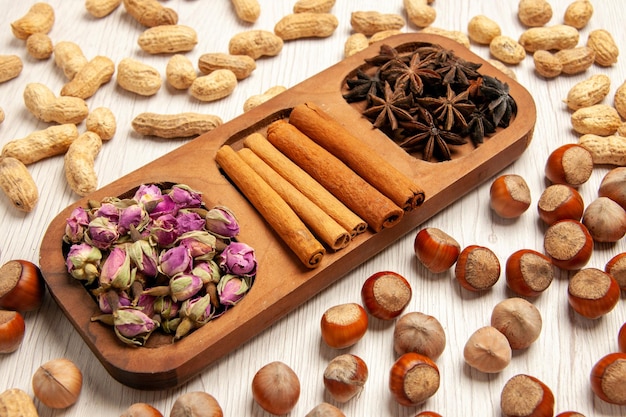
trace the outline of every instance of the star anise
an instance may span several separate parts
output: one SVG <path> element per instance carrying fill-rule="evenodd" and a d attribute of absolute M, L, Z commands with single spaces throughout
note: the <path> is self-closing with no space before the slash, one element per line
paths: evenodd
<path fill-rule="evenodd" d="M 457 58 L 452 50 L 444 48 L 439 45 L 435 44 L 429 44 L 416 48 L 415 53 L 417 53 L 421 56 L 423 60 L 428 60 L 439 66 L 451 59 Z"/>
<path fill-rule="evenodd" d="M 417 98 L 417 102 L 433 109 L 434 114 L 443 125 L 444 130 L 450 130 L 455 126 L 459 126 L 466 129 L 467 125 L 465 117 L 475 109 L 475 105 L 468 101 L 469 90 L 464 90 L 458 95 L 448 83 L 447 88 L 447 92 L 445 96 L 435 98 L 429 97 Z"/>
<path fill-rule="evenodd" d="M 407 94 L 412 93 L 418 96 L 422 94 L 424 86 L 423 78 L 432 79 L 440 79 L 441 77 L 437 72 L 430 68 L 430 62 L 420 58 L 419 54 L 414 54 L 408 64 L 402 61 L 391 61 L 386 65 L 381 68 L 381 73 L 384 78 L 392 81 L 396 84 L 394 88 L 404 90 Z"/>
<path fill-rule="evenodd" d="M 406 95 L 400 90 L 393 90 L 387 81 L 385 82 L 384 93 L 384 97 L 380 97 L 373 95 L 368 96 L 371 104 L 363 113 L 363 115 L 374 120 L 373 125 L 379 129 L 388 126 L 393 130 L 398 129 L 398 119 L 411 121 L 412 117 L 408 110 L 412 102 L 412 98 Z"/>
<path fill-rule="evenodd" d="M 402 126 L 411 134 L 398 145 L 408 152 L 414 152 L 422 149 L 423 154 L 422 159 L 429 162 L 436 153 L 442 160 L 452 160 L 450 145 L 461 145 L 467 143 L 467 140 L 461 136 L 448 130 L 444 130 L 439 127 L 435 120 L 429 112 L 424 112 L 424 122 L 416 119 L 406 122 L 402 122 Z"/>
<path fill-rule="evenodd" d="M 468 118 L 467 128 L 467 132 L 474 144 L 477 145 L 483 143 L 485 137 L 495 132 L 495 127 L 491 120 L 487 106 L 482 106 L 482 107 L 474 110 Z"/>
<path fill-rule="evenodd" d="M 481 66 L 482 64 L 470 62 L 458 57 L 454 57 L 449 59 L 440 67 L 435 70 L 443 76 L 442 80 L 444 84 L 459 84 L 463 86 L 468 86 L 470 80 L 475 79 L 481 76 L 477 71 Z"/>
<path fill-rule="evenodd" d="M 400 61 L 409 62 L 411 53 L 402 53 L 398 52 L 395 48 L 383 43 L 380 48 L 379 54 L 371 58 L 366 58 L 364 61 L 372 65 L 381 67 L 391 61 Z"/>
<path fill-rule="evenodd" d="M 379 75 L 379 71 L 377 71 L 372 75 L 365 73 L 362 69 L 358 69 L 356 73 L 356 78 L 351 78 L 346 80 L 349 92 L 343 95 L 343 97 L 346 101 L 351 102 L 361 101 L 367 99 L 370 94 L 372 95 L 379 96 L 383 91 L 383 86 Z"/>
<path fill-rule="evenodd" d="M 508 127 L 511 118 L 517 111 L 516 101 L 510 96 L 508 84 L 501 81 L 494 77 L 484 75 L 482 85 L 480 86 L 480 90 L 483 95 L 488 101 L 488 107 L 491 112 L 494 125 L 497 126 Z"/>

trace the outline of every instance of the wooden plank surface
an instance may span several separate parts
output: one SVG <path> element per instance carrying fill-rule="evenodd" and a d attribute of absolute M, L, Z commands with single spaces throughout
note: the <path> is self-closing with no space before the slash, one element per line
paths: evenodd
<path fill-rule="evenodd" d="M 216 397 L 227 415 L 268 416 L 253 401 L 249 386 L 256 369 L 273 360 L 283 360 L 298 373 L 303 388 L 300 401 L 290 415 L 304 415 L 320 401 L 333 401 L 325 394 L 321 377 L 327 362 L 340 352 L 325 347 L 319 336 L 319 320 L 326 309 L 335 304 L 360 301 L 360 285 L 370 275 L 381 270 L 394 270 L 409 278 L 415 293 L 409 309 L 435 315 L 442 323 L 449 341 L 438 363 L 442 372 L 442 385 L 438 393 L 423 406 L 415 408 L 398 406 L 387 390 L 388 371 L 395 358 L 392 347 L 393 324 L 372 320 L 366 337 L 349 351 L 363 357 L 371 371 L 363 395 L 341 406 L 347 416 L 378 415 L 412 416 L 422 409 L 432 409 L 446 416 L 499 415 L 499 391 L 510 376 L 522 372 L 536 375 L 554 390 L 558 411 L 576 410 L 586 415 L 611 416 L 624 415 L 625 409 L 596 400 L 589 388 L 588 377 L 591 366 L 605 354 L 616 349 L 617 330 L 626 320 L 624 298 L 613 312 L 597 322 L 583 319 L 568 308 L 566 295 L 568 273 L 560 273 L 546 293 L 534 300 L 545 321 L 540 339 L 526 351 L 514 353 L 512 364 L 500 374 L 484 375 L 465 366 L 461 350 L 472 331 L 488 323 L 493 305 L 511 295 L 502 278 L 494 289 L 484 294 L 472 294 L 460 289 L 451 272 L 434 276 L 417 263 L 413 255 L 413 233 L 408 234 L 260 334 L 178 389 L 144 392 L 126 387 L 110 377 L 49 295 L 40 311 L 26 314 L 27 335 L 18 352 L 0 357 L 0 390 L 17 387 L 32 393 L 30 379 L 39 364 L 57 357 L 68 357 L 84 371 L 85 383 L 79 402 L 62 415 L 118 415 L 133 402 L 148 402 L 167 415 L 176 397 L 186 391 L 205 390 Z M 144 138 L 131 131 L 130 122 L 136 114 L 146 111 L 165 113 L 196 111 L 216 114 L 228 121 L 242 114 L 244 100 L 277 84 L 292 87 L 343 59 L 343 44 L 350 33 L 350 13 L 361 9 L 403 14 L 402 1 L 380 2 L 366 0 L 357 2 L 338 1 L 333 10 L 341 24 L 331 38 L 288 41 L 278 57 L 260 59 L 252 76 L 241 82 L 230 97 L 214 103 L 201 103 L 164 85 L 157 95 L 146 99 L 120 89 L 113 80 L 87 101 L 90 107 L 109 106 L 117 116 L 118 130 L 114 139 L 105 144 L 95 163 L 102 188 L 190 141 Z M 587 73 L 547 80 L 535 75 L 530 57 L 514 69 L 520 82 L 533 94 L 538 110 L 534 139 L 523 156 L 504 171 L 524 176 L 532 190 L 533 206 L 518 220 L 502 220 L 488 209 L 489 177 L 482 185 L 428 221 L 425 225 L 444 229 L 463 245 L 479 244 L 493 248 L 503 264 L 513 251 L 523 248 L 542 250 L 544 226 L 538 220 L 535 204 L 546 184 L 542 169 L 550 151 L 560 145 L 576 141 L 563 100 L 572 85 L 592 74 L 605 73 L 612 78 L 611 92 L 605 101 L 611 105 L 613 92 L 626 78 L 626 69 L 621 60 L 613 68 L 592 67 Z M 34 213 L 22 214 L 13 209 L 6 199 L 0 200 L 0 223 L 3 227 L 0 262 L 20 258 L 38 262 L 41 242 L 48 225 L 58 213 L 79 199 L 64 182 L 62 158 L 56 157 L 30 166 L 42 196 Z M 150 56 L 140 51 L 135 40 L 144 29 L 120 8 L 104 19 L 94 19 L 87 14 L 81 2 L 48 1 L 55 9 L 57 18 L 50 35 L 54 41 L 69 40 L 79 43 L 86 56 L 105 55 L 117 62 L 131 56 L 157 67 L 164 75 L 167 56 Z M 58 92 L 66 80 L 52 60 L 37 61 L 27 56 L 23 42 L 11 36 L 10 23 L 25 13 L 31 3 L 2 0 L 0 40 L 3 54 L 18 54 L 24 61 L 24 70 L 18 78 L 0 85 L 0 104 L 7 116 L 0 128 L 0 145 L 48 126 L 29 115 L 22 102 L 23 87 L 29 82 L 41 82 Z M 262 13 L 255 25 L 237 21 L 229 2 L 169 1 L 163 3 L 177 10 L 181 22 L 198 29 L 199 43 L 188 55 L 194 63 L 205 52 L 226 52 L 229 38 L 240 31 L 259 28 L 271 30 L 280 18 L 291 11 L 293 2 L 260 1 Z M 438 14 L 435 26 L 464 31 L 471 16 L 484 14 L 499 22 L 504 33 L 516 39 L 524 29 L 516 18 L 516 2 L 466 2 L 455 0 L 433 2 Z M 588 27 L 581 31 L 581 45 L 591 29 L 609 29 L 620 46 L 626 44 L 622 26 L 625 14 L 619 1 L 594 2 L 596 11 Z M 623 240 L 615 245 L 596 245 L 590 265 L 602 269 L 609 258 L 626 249 Z M 580 190 L 587 203 L 596 198 L 598 185 L 609 167 L 600 167 Z M 559 24 L 568 1 L 552 1 L 554 16 L 549 24 Z M 41 417 L 60 414 L 37 402 Z M 488 59 L 488 49 L 474 44 L 471 50 Z M 415 26 L 406 25 L 403 32 L 416 32 Z"/>

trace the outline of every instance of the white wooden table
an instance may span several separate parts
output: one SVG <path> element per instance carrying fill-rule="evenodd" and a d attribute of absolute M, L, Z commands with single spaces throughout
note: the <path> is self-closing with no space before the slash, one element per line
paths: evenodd
<path fill-rule="evenodd" d="M 592 365 L 606 354 L 617 349 L 617 330 L 626 320 L 626 306 L 623 295 L 617 308 L 602 319 L 592 321 L 579 317 L 567 304 L 568 273 L 559 272 L 550 289 L 533 301 L 542 313 L 544 325 L 540 339 L 526 351 L 515 352 L 510 366 L 499 374 L 487 375 L 465 366 L 462 354 L 464 343 L 474 330 L 488 324 L 493 305 L 512 294 L 506 287 L 503 275 L 492 291 L 475 295 L 459 288 L 452 271 L 434 276 L 417 262 L 412 250 L 415 233 L 410 233 L 262 333 L 187 383 L 175 389 L 154 392 L 131 389 L 114 380 L 99 363 L 48 294 L 40 310 L 25 315 L 27 330 L 23 345 L 13 354 L 0 356 L 0 391 L 16 386 L 32 394 L 31 377 L 40 364 L 57 357 L 68 357 L 80 367 L 84 376 L 83 391 L 77 403 L 65 411 L 54 411 L 36 401 L 40 416 L 116 416 L 134 402 L 147 402 L 167 416 L 175 399 L 184 392 L 203 390 L 215 395 L 227 416 L 269 416 L 253 402 L 250 385 L 254 372 L 267 363 L 278 359 L 290 365 L 300 377 L 303 392 L 291 416 L 303 416 L 319 402 L 332 400 L 325 394 L 321 376 L 328 361 L 339 352 L 326 347 L 320 338 L 319 321 L 325 309 L 344 302 L 360 302 L 361 282 L 379 270 L 393 270 L 409 278 L 415 294 L 407 311 L 420 311 L 438 317 L 447 333 L 447 347 L 438 362 L 443 380 L 438 393 L 419 408 L 406 408 L 395 403 L 387 389 L 389 368 L 395 359 L 392 342 L 393 324 L 371 319 L 369 331 L 357 345 L 347 350 L 364 358 L 371 374 L 361 396 L 341 406 L 347 416 L 414 416 L 420 410 L 434 410 L 446 416 L 500 415 L 499 396 L 504 383 L 516 373 L 529 373 L 544 381 L 554 391 L 557 412 L 576 410 L 588 416 L 626 416 L 626 409 L 601 402 L 590 391 L 589 375 Z M 141 112 L 175 113 L 193 111 L 215 114 L 227 121 L 241 114 L 244 100 L 275 85 L 292 86 L 343 59 L 343 44 L 351 32 L 350 13 L 361 9 L 403 14 L 402 1 L 339 0 L 332 10 L 339 20 L 339 27 L 331 38 L 288 41 L 279 56 L 260 60 L 254 74 L 239 84 L 232 95 L 218 102 L 202 103 L 164 85 L 154 97 L 144 98 L 120 89 L 114 79 L 87 101 L 90 107 L 108 106 L 117 117 L 118 129 L 114 138 L 104 146 L 95 163 L 101 187 L 182 145 L 185 141 L 141 137 L 131 130 L 131 119 Z M 499 219 L 489 208 L 489 179 L 423 225 L 442 228 L 464 245 L 477 244 L 492 248 L 503 264 L 516 249 L 529 248 L 542 251 L 544 227 L 538 218 L 535 205 L 547 182 L 542 171 L 548 154 L 560 145 L 577 141 L 563 100 L 571 86 L 592 74 L 605 73 L 612 78 L 611 92 L 604 102 L 611 104 L 614 91 L 626 78 L 626 64 L 622 56 L 613 68 L 591 67 L 586 73 L 547 80 L 535 75 L 531 56 L 513 69 L 521 83 L 534 95 L 538 110 L 534 139 L 525 153 L 504 171 L 522 175 L 531 187 L 533 202 L 530 209 L 516 221 Z M 40 202 L 29 215 L 16 211 L 5 197 L 0 198 L 0 262 L 23 258 L 38 263 L 40 243 L 50 219 L 78 198 L 66 184 L 61 156 L 36 163 L 29 168 L 40 190 Z M 117 62 L 129 56 L 155 66 L 163 75 L 168 56 L 149 56 L 140 50 L 135 40 L 144 29 L 120 8 L 102 20 L 89 17 L 82 1 L 48 0 L 56 12 L 56 21 L 50 35 L 54 42 L 69 40 L 78 43 L 86 56 L 105 55 Z M 7 116 L 0 128 L 0 145 L 48 126 L 36 120 L 24 107 L 21 93 L 28 82 L 42 82 L 58 93 L 66 80 L 51 58 L 40 62 L 27 56 L 24 42 L 12 36 L 9 23 L 22 16 L 34 1 L 0 0 L 0 53 L 20 55 L 25 65 L 20 77 L 0 85 L 0 104 Z M 179 13 L 179 22 L 196 28 L 200 43 L 188 54 L 194 64 L 203 52 L 227 52 L 230 36 L 251 28 L 272 30 L 278 19 L 291 12 L 294 1 L 261 0 L 261 18 L 252 25 L 237 20 L 229 1 L 171 0 L 164 2 Z M 516 17 L 517 0 L 487 1 L 437 0 L 433 3 L 438 15 L 435 27 L 465 31 L 470 18 L 482 13 L 499 22 L 505 34 L 517 39 L 524 29 Z M 591 29 L 609 29 L 620 46 L 626 45 L 626 12 L 621 1 L 593 1 L 596 10 L 589 25 L 581 31 L 581 44 Z M 596 245 L 589 266 L 602 269 L 611 256 L 626 250 L 624 240 L 614 245 Z M 595 198 L 600 181 L 609 167 L 598 167 L 580 190 L 587 203 Z M 568 0 L 551 1 L 555 13 L 549 25 L 561 23 Z M 471 50 L 488 59 L 488 48 L 472 44 Z M 418 30 L 410 24 L 403 31 Z"/>

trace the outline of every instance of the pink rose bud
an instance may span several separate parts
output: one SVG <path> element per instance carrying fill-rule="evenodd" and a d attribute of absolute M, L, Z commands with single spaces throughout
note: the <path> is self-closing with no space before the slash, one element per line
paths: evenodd
<path fill-rule="evenodd" d="M 230 274 L 250 277 L 256 274 L 257 263 L 255 255 L 254 249 L 245 243 L 237 242 L 233 242 L 228 244 L 218 257 L 218 264 L 223 271 Z"/>
<path fill-rule="evenodd" d="M 85 243 L 71 245 L 66 260 L 66 264 L 68 272 L 72 277 L 81 281 L 85 281 L 87 285 L 91 284 L 99 277 L 99 268 L 102 257 L 102 253 L 98 248 Z"/>
<path fill-rule="evenodd" d="M 119 339 L 124 343 L 132 345 L 143 346 L 153 331 L 158 327 L 158 323 L 153 320 L 143 312 L 139 310 L 131 308 L 120 308 L 113 313 L 113 320 L 115 332 Z"/>
<path fill-rule="evenodd" d="M 238 222 L 233 212 L 225 206 L 216 206 L 208 211 L 205 217 L 207 230 L 221 238 L 232 238 L 238 235 L 240 230 Z"/>

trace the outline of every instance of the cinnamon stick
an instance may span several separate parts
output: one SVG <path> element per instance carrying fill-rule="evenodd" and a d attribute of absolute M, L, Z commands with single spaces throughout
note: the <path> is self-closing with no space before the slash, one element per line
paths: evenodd
<path fill-rule="evenodd" d="M 238 151 L 238 153 L 242 159 L 260 175 L 289 205 L 309 228 L 316 235 L 331 248 L 334 250 L 339 250 L 347 246 L 350 241 L 350 234 L 340 225 L 290 183 L 276 172 L 249 148 L 244 148 Z"/>
<path fill-rule="evenodd" d="M 423 190 L 412 180 L 383 158 L 371 147 L 355 136 L 334 118 L 314 103 L 304 103 L 294 107 L 288 121 L 314 141 L 341 160 L 377 189 L 405 210 L 412 210 L 422 204 L 425 198 Z"/>
<path fill-rule="evenodd" d="M 318 206 L 344 228 L 350 232 L 351 239 L 367 229 L 367 223 L 352 211 L 305 171 L 282 153 L 262 135 L 258 133 L 253 133 L 244 140 L 243 145 L 251 150 L 262 159 L 278 173 L 292 184 L 314 203 Z"/>
<path fill-rule="evenodd" d="M 360 217 L 364 219 L 373 230 L 377 232 L 386 227 L 392 227 L 401 219 L 404 213 L 403 209 L 398 206 L 357 174 L 340 160 L 285 120 L 279 120 L 270 124 L 267 129 L 268 140 L 294 162 L 307 172 L 329 191 Z"/>
<path fill-rule="evenodd" d="M 319 266 L 325 253 L 325 249 L 321 243 L 317 241 L 310 231 L 290 207 L 230 146 L 224 145 L 216 153 L 216 161 L 226 174 L 235 184 L 274 230 L 296 255 L 305 266 L 312 268 Z"/>

